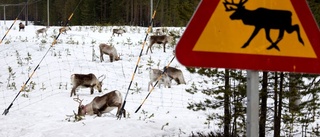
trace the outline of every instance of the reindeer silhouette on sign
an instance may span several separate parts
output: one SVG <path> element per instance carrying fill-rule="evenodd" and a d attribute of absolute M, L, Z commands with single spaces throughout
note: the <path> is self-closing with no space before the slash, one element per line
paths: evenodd
<path fill-rule="evenodd" d="M 294 31 L 298 32 L 297 33 L 299 42 L 303 45 L 304 45 L 304 43 L 300 35 L 299 26 L 298 24 L 292 25 L 292 21 L 291 17 L 292 15 L 291 11 L 281 10 L 274 10 L 263 8 L 259 8 L 255 10 L 246 10 L 244 4 L 249 0 L 240 0 L 239 4 L 234 3 L 234 0 L 231 3 L 226 0 L 223 3 L 226 9 L 226 11 L 235 11 L 230 17 L 231 20 L 242 20 L 242 22 L 246 25 L 251 25 L 255 26 L 255 28 L 249 39 L 247 41 L 241 48 L 245 48 L 249 45 L 251 41 L 258 33 L 262 28 L 264 29 L 266 34 L 266 38 L 271 44 L 272 45 L 267 48 L 269 50 L 273 48 L 278 49 L 276 50 L 280 51 L 279 47 L 277 45 L 282 39 L 284 35 L 284 31 L 291 33 Z M 270 29 L 277 29 L 279 30 L 279 34 L 277 39 L 274 43 L 270 37 Z"/>

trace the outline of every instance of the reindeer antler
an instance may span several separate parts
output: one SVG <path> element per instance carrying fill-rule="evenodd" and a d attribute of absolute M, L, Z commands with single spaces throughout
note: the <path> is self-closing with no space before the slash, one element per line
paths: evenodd
<path fill-rule="evenodd" d="M 121 54 L 120 52 L 117 57 L 117 60 L 121 60 L 121 56 L 123 56 L 122 52 Z"/>
<path fill-rule="evenodd" d="M 77 98 L 73 98 L 73 100 L 79 103 L 79 106 L 83 105 L 82 104 L 83 98 L 82 101 L 79 97 L 79 96 L 78 94 Z"/>
<path fill-rule="evenodd" d="M 232 0 L 231 4 L 228 0 L 225 0 L 223 3 L 226 9 L 226 11 L 232 11 L 236 10 L 240 7 L 244 7 L 242 6 L 249 0 L 243 0 L 245 1 L 241 0 L 238 2 L 240 3 L 234 3 L 234 0 Z M 236 8 L 235 8 L 231 6 L 228 7 L 228 5 L 232 5 L 238 7 Z"/>
<path fill-rule="evenodd" d="M 106 75 L 104 74 L 100 76 L 99 75 L 98 79 L 102 78 L 100 81 L 102 82 L 106 77 Z"/>

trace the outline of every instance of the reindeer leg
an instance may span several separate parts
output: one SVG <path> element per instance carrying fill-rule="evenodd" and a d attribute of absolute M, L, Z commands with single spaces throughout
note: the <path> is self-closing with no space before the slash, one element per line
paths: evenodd
<path fill-rule="evenodd" d="M 146 53 L 147 55 L 148 53 L 149 48 L 151 52 L 152 54 L 152 52 L 151 48 L 154 43 L 155 42 L 151 42 L 148 47 Z"/>
<path fill-rule="evenodd" d="M 166 41 L 163 45 L 164 52 L 167 52 L 165 51 L 166 47 L 165 49 Z"/>
<path fill-rule="evenodd" d="M 277 45 L 282 39 L 284 35 L 284 31 L 285 30 L 281 29 L 279 30 L 279 34 L 276 42 L 272 43 L 272 45 L 267 48 L 269 50 L 273 48 L 275 48 L 279 51 L 280 51 L 279 47 Z"/>
<path fill-rule="evenodd" d="M 280 51 L 279 47 L 273 42 L 270 36 L 270 28 L 265 28 L 266 39 L 271 43 L 271 47 L 270 45 L 267 49 L 269 50 L 273 48 L 275 48 L 279 51 Z"/>
<path fill-rule="evenodd" d="M 94 90 L 94 88 L 92 87 L 90 87 L 90 93 L 93 94 Z"/>
<path fill-rule="evenodd" d="M 176 78 L 175 80 L 179 86 L 179 84 L 181 84 L 180 80 L 178 79 L 180 78 Z"/>
<path fill-rule="evenodd" d="M 165 87 L 166 87 L 166 83 L 163 78 L 163 76 L 158 82 L 158 86 L 160 90 L 162 83 L 164 86 Z"/>
<path fill-rule="evenodd" d="M 286 31 L 289 33 L 293 33 L 291 32 L 296 31 L 297 33 L 299 42 L 304 45 L 304 43 L 300 35 L 300 32 L 299 25 L 297 24 L 292 26 L 291 27 L 286 29 Z"/>
<path fill-rule="evenodd" d="M 97 108 L 93 108 L 93 113 L 96 114 L 97 114 L 97 116 L 101 117 L 101 113 Z"/>
<path fill-rule="evenodd" d="M 108 103 L 106 104 L 105 104 L 98 109 L 95 111 L 97 111 L 97 115 L 100 117 L 103 113 L 103 111 L 104 111 L 109 107 Z"/>
<path fill-rule="evenodd" d="M 154 84 L 150 81 L 148 85 L 148 90 L 149 92 L 150 86 L 153 88 L 154 88 L 153 85 Z"/>
<path fill-rule="evenodd" d="M 75 97 L 76 95 L 76 90 L 79 85 L 74 85 L 71 91 L 71 92 L 70 96 L 71 98 L 73 93 Z"/>
<path fill-rule="evenodd" d="M 117 114 L 117 119 L 121 119 L 122 113 L 124 117 L 125 119 L 126 117 L 126 110 L 124 108 L 121 113 L 121 109 L 120 108 L 118 115 Z"/>
<path fill-rule="evenodd" d="M 151 44 L 149 48 L 151 53 L 153 53 L 152 50 L 152 46 Z"/>
<path fill-rule="evenodd" d="M 117 110 L 116 117 L 119 117 L 121 108 L 121 104 L 120 102 L 117 106 L 118 109 Z"/>
<path fill-rule="evenodd" d="M 71 91 L 70 97 L 72 97 L 72 94 L 74 94 L 74 97 L 76 95 L 75 90 L 77 88 L 73 87 Z"/>
<path fill-rule="evenodd" d="M 149 45 L 147 48 L 146 55 L 147 55 L 149 49 Z"/>
<path fill-rule="evenodd" d="M 100 49 L 100 60 L 101 62 L 104 61 L 103 54 L 104 56 L 104 54 L 101 48 Z"/>
<path fill-rule="evenodd" d="M 101 62 L 104 61 L 103 56 L 104 55 L 100 53 L 100 60 Z"/>
<path fill-rule="evenodd" d="M 245 48 L 249 45 L 251 41 L 257 34 L 260 30 L 262 28 L 258 27 L 255 27 L 254 31 L 253 32 L 248 40 L 241 48 Z"/>
<path fill-rule="evenodd" d="M 113 55 L 111 54 L 109 55 L 110 61 L 111 62 L 113 62 L 114 58 L 113 60 Z"/>

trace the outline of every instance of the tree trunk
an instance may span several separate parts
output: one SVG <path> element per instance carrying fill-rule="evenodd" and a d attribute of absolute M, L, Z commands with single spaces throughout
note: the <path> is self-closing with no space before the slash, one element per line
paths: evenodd
<path fill-rule="evenodd" d="M 297 87 L 298 85 L 298 81 L 300 77 L 300 75 L 299 74 L 291 73 L 289 75 L 289 110 L 291 113 L 295 113 L 299 112 L 299 104 L 297 104 L 297 102 L 300 98 L 299 91 Z"/>
<path fill-rule="evenodd" d="M 134 0 L 131 0 L 131 25 L 135 25 L 134 22 Z"/>
<path fill-rule="evenodd" d="M 237 134 L 237 125 L 238 111 L 236 110 L 241 109 L 235 106 L 234 109 L 234 114 L 233 121 L 232 126 L 233 124 L 232 131 L 232 137 L 235 137 Z M 235 94 L 233 94 L 233 95 L 235 102 L 239 102 L 239 101 Z"/>
<path fill-rule="evenodd" d="M 224 136 L 229 137 L 230 133 L 229 134 L 230 128 L 230 122 L 231 120 L 230 111 L 229 107 L 230 109 L 230 99 L 229 101 L 230 95 L 230 91 L 229 74 L 229 69 L 225 69 L 225 86 L 224 103 L 224 116 L 225 114 L 224 121 Z"/>
<path fill-rule="evenodd" d="M 279 127 L 279 130 L 277 134 L 280 136 L 281 119 L 282 106 L 283 92 L 284 77 L 284 73 L 282 71 L 280 75 L 280 79 L 279 94 L 279 102 L 278 100 L 279 104 L 277 118 L 278 118 L 277 123 L 276 122 L 278 129 Z"/>
<path fill-rule="evenodd" d="M 261 95 L 261 109 L 259 125 L 259 137 L 265 137 L 265 130 L 266 122 L 267 106 L 267 101 L 268 95 L 267 91 L 268 83 L 268 72 L 263 72 L 262 88 Z"/>
<path fill-rule="evenodd" d="M 274 106 L 274 137 L 279 137 L 280 135 L 280 128 L 277 123 L 278 123 L 279 119 L 280 120 L 278 116 L 278 108 L 279 110 L 278 101 L 278 73 L 276 72 L 275 71 L 274 78 L 275 76 L 274 81 L 274 103 L 275 101 Z"/>
<path fill-rule="evenodd" d="M 275 132 L 274 136 L 276 137 L 280 137 L 280 133 L 281 121 L 281 115 L 282 105 L 282 101 L 283 95 L 282 97 L 283 91 L 283 89 L 284 75 L 282 71 L 280 74 L 280 79 L 279 94 L 279 98 L 278 103 L 279 101 L 278 110 L 278 114 L 276 114 L 275 127 L 275 131 L 278 131 L 276 132 Z"/>

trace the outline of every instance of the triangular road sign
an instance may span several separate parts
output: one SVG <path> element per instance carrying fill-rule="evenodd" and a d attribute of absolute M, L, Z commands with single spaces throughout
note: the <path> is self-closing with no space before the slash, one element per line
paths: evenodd
<path fill-rule="evenodd" d="M 176 47 L 176 55 L 179 62 L 185 66 L 194 67 L 211 67 L 220 68 L 243 69 L 255 70 L 278 71 L 313 73 L 320 73 L 320 31 L 305 0 L 266 0 L 262 1 L 250 0 L 202 0 Z"/>

